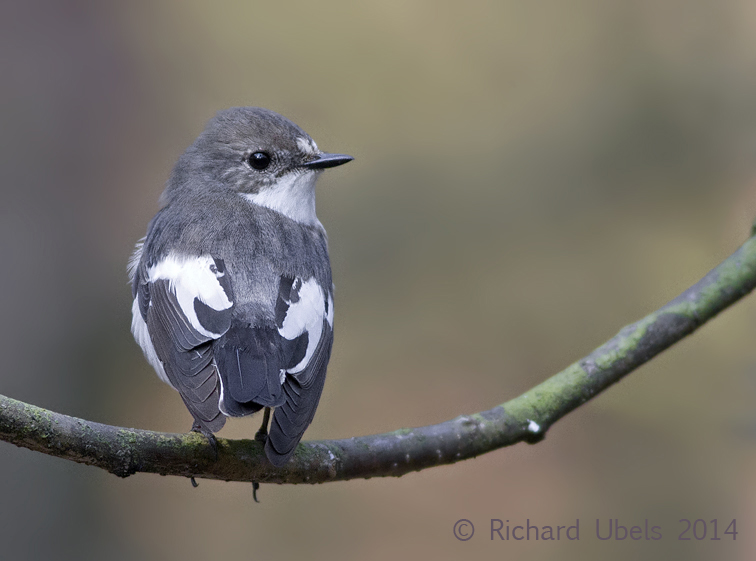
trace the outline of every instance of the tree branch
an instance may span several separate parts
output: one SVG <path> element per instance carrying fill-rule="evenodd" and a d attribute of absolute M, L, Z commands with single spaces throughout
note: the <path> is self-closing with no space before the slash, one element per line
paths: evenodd
<path fill-rule="evenodd" d="M 752 236 L 732 255 L 698 282 L 666 305 L 635 323 L 624 327 L 617 335 L 586 357 L 518 397 L 485 412 L 461 416 L 441 424 L 340 440 L 302 442 L 291 460 L 283 469 L 274 468 L 265 458 L 261 445 L 253 440 L 218 439 L 217 458 L 206 438 L 198 434 L 169 434 L 110 426 L 62 415 L 0 395 L 0 439 L 37 451 L 101 468 L 122 477 L 141 472 L 225 480 L 285 483 L 314 483 L 372 477 L 397 476 L 435 466 L 454 463 L 523 441 L 534 443 L 541 439 L 552 424 L 693 331 L 756 287 L 756 237 Z"/>

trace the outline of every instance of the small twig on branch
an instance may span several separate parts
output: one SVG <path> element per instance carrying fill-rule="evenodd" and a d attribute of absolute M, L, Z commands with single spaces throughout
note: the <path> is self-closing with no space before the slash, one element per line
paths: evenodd
<path fill-rule="evenodd" d="M 617 335 L 586 357 L 518 397 L 484 412 L 462 416 L 440 424 L 376 435 L 337 440 L 301 442 L 292 460 L 283 468 L 277 469 L 266 460 L 260 443 L 253 440 L 230 440 L 218 438 L 218 458 L 205 438 L 196 433 L 178 435 L 109 426 L 63 415 L 5 397 L 0 396 L 0 439 L 33 450 L 101 468 L 122 477 L 141 472 L 211 479 L 281 483 L 316 483 L 362 478 L 394 476 L 467 459 L 522 441 L 537 442 L 555 422 L 693 331 L 756 287 L 756 227 L 752 236 L 732 255 L 698 282 L 665 306 L 621 330 Z"/>

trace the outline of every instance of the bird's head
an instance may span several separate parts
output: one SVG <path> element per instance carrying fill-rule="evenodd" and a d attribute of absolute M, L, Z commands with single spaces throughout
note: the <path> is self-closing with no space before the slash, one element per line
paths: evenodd
<path fill-rule="evenodd" d="M 248 202 L 273 209 L 303 223 L 315 223 L 315 181 L 322 170 L 352 161 L 352 156 L 322 152 L 310 136 L 290 120 L 270 110 L 253 107 L 237 107 L 218 112 L 195 142 L 186 151 L 178 161 L 162 199 L 163 204 L 168 204 L 172 198 L 210 190 L 233 191 L 246 198 Z"/>

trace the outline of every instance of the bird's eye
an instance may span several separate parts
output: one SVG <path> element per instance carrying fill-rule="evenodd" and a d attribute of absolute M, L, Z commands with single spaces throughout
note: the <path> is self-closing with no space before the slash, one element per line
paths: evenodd
<path fill-rule="evenodd" d="M 270 155 L 261 151 L 251 153 L 248 159 L 249 164 L 253 169 L 260 170 L 266 169 L 270 165 L 271 161 Z"/>

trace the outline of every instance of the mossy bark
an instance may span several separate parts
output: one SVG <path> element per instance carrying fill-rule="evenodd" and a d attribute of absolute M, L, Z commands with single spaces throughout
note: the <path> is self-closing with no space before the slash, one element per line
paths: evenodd
<path fill-rule="evenodd" d="M 522 441 L 533 443 L 541 440 L 551 425 L 702 325 L 756 287 L 756 225 L 751 238 L 732 255 L 698 282 L 665 306 L 621 330 L 617 335 L 584 358 L 520 396 L 484 412 L 461 416 L 441 424 L 349 439 L 302 442 L 285 468 L 275 468 L 266 460 L 261 444 L 253 440 L 217 440 L 217 454 L 205 437 L 196 433 L 178 435 L 109 426 L 63 415 L 5 397 L 0 396 L 0 439 L 37 451 L 101 468 L 121 477 L 140 472 L 224 480 L 282 483 L 318 483 L 359 478 L 394 476 L 467 459 Z"/>

